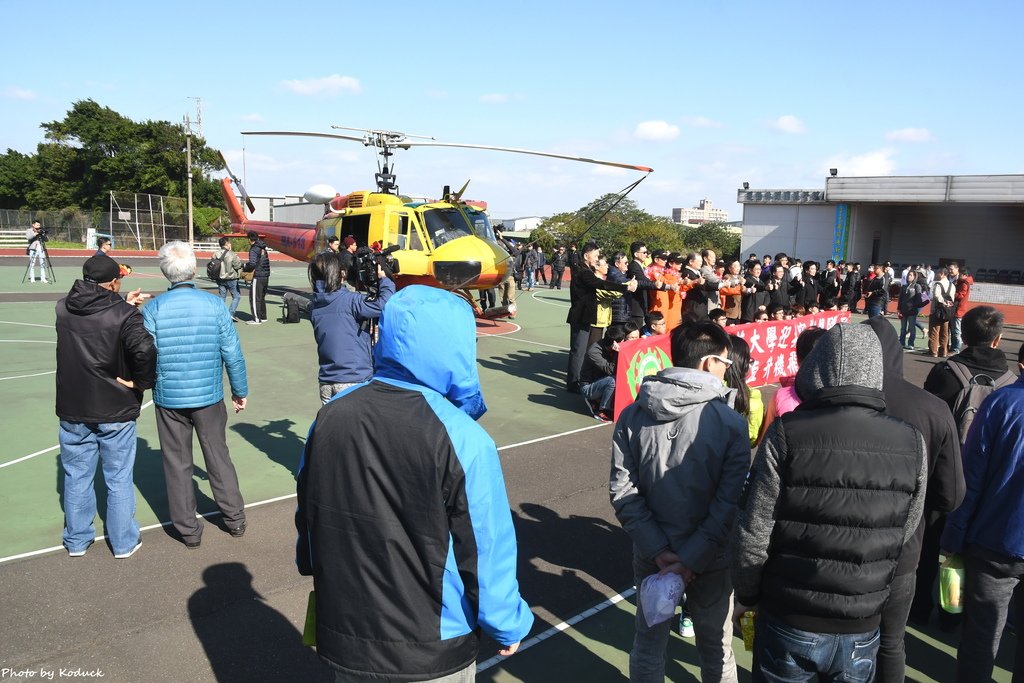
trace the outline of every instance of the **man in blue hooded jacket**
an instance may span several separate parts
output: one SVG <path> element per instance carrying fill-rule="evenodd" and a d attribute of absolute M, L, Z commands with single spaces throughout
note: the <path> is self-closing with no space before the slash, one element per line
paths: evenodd
<path fill-rule="evenodd" d="M 503 656 L 512 654 L 530 629 L 534 619 L 517 586 L 515 535 L 495 443 L 475 421 L 486 411 L 477 375 L 474 316 L 465 301 L 444 290 L 414 284 L 395 294 L 384 309 L 374 356 L 375 371 L 372 380 L 342 391 L 321 409 L 310 431 L 297 476 L 297 566 L 301 574 L 315 577 L 317 652 L 337 673 L 337 680 L 473 681 L 480 630 L 501 644 Z"/>
<path fill-rule="evenodd" d="M 1012 602 L 1018 627 L 1024 623 L 1024 595 L 1019 589 L 1024 573 L 1024 500 L 1019 485 L 1024 475 L 1024 348 L 1023 344 L 1018 354 L 1018 370 L 1023 374 L 1016 382 L 995 391 L 985 399 L 971 425 L 962 453 L 967 492 L 961 506 L 948 517 L 940 544 L 946 552 L 964 555 L 965 582 L 962 588 L 963 632 L 958 652 L 957 681 L 990 681 L 1008 611 Z M 1015 650 L 1014 679 L 1024 670 L 1024 639 L 1018 636 Z"/>

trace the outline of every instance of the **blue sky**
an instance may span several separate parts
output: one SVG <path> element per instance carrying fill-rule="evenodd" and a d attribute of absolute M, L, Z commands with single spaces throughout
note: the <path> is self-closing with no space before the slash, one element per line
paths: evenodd
<path fill-rule="evenodd" d="M 6 60 L 0 71 L 0 148 L 31 152 L 42 138 L 41 122 L 61 119 L 74 100 L 90 98 L 134 119 L 180 120 L 202 98 L 204 136 L 241 171 L 252 194 L 299 194 L 315 183 L 328 183 L 343 193 L 372 186 L 374 154 L 356 143 L 301 139 L 241 138 L 242 130 L 295 130 L 329 132 L 332 124 L 432 135 L 438 140 L 545 150 L 650 166 L 655 170 L 631 196 L 645 210 L 662 216 L 707 197 L 739 220 L 736 191 L 745 180 L 760 188 L 820 188 L 830 166 L 842 175 L 1023 173 L 1024 86 L 1019 46 L 1024 4 L 1017 2 L 692 2 L 688 1 L 456 3 L 395 1 L 387 3 L 316 2 L 270 3 L 7 2 L 4 7 Z M 640 174 L 535 157 L 455 149 L 415 149 L 399 153 L 396 170 L 403 193 L 437 196 L 445 183 L 455 187 L 472 178 L 467 196 L 487 201 L 498 218 L 573 210 L 603 194 L 620 190 Z"/>

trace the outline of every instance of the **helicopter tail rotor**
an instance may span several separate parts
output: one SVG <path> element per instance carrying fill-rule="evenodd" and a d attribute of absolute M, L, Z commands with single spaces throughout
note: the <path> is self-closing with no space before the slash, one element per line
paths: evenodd
<path fill-rule="evenodd" d="M 238 177 L 232 172 L 224 155 L 223 152 L 217 151 L 229 176 L 238 189 L 246 205 L 251 213 L 255 213 L 256 208 Z"/>

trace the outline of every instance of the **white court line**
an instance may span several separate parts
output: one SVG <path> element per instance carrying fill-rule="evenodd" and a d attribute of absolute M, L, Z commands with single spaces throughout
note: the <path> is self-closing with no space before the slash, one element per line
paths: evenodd
<path fill-rule="evenodd" d="M 499 447 L 498 451 L 504 450 L 570 435 L 587 430 L 606 426 L 611 423 L 604 423 L 543 437 L 528 441 Z M 61 545 L 0 558 L 0 564 L 11 561 L 58 551 L 65 550 Z M 243 507 L 248 509 L 280 501 L 296 498 L 297 494 L 293 493 L 265 500 L 247 504 Z M 161 528 L 169 525 L 173 522 L 168 521 L 143 527 L 139 531 Z M 56 446 L 9 463 L 0 465 L 2 467 L 15 462 L 51 451 L 60 447 Z M 221 514 L 217 511 L 197 515 L 198 519 Z M 96 541 L 104 540 L 106 536 L 97 536 Z M 151 400 L 142 408 L 152 404 Z"/>
<path fill-rule="evenodd" d="M 28 378 L 47 375 L 51 374 L 55 374 L 56 370 L 52 370 L 54 371 L 49 371 L 31 374 L 16 376 L 4 377 L 0 377 L 0 381 L 10 380 L 15 379 Z M 4 465 L 0 465 L 1 468 Z"/>
<path fill-rule="evenodd" d="M 567 304 L 560 302 L 553 301 L 549 301 L 543 298 L 538 298 L 538 294 L 544 294 L 544 292 L 532 292 L 530 297 L 537 301 L 549 305 L 565 308 L 571 308 L 571 304 Z"/>
<path fill-rule="evenodd" d="M 0 469 L 32 458 L 52 451 L 60 448 L 59 444 L 43 450 L 22 457 L 8 462 L 0 463 Z M 150 400 L 140 406 L 140 411 L 152 405 L 154 401 Z M 3 378 L 6 379 L 13 379 L 11 378 Z"/>
<path fill-rule="evenodd" d="M 552 348 L 564 351 L 569 351 L 569 348 L 525 339 L 506 336 L 503 334 L 495 334 L 493 335 L 483 335 L 481 336 L 501 337 L 510 340 L 531 344 Z"/>
<path fill-rule="evenodd" d="M 517 324 L 509 322 L 515 329 L 509 331 L 497 333 L 484 333 L 478 330 L 477 333 L 477 337 L 498 337 L 516 333 L 516 332 L 521 331 L 522 327 Z"/>
<path fill-rule="evenodd" d="M 64 546 L 62 545 L 28 552 L 2 558 L 0 558 L 0 564 L 7 562 L 57 551 L 65 550 Z M 245 508 L 251 508 L 296 497 L 296 494 L 292 494 L 245 505 Z M 162 528 L 171 525 L 171 521 L 140 527 L 140 532 L 155 529 Z M 200 519 L 222 514 L 218 511 L 198 514 L 195 516 Z M 99 542 L 108 538 L 104 535 L 98 535 L 93 542 Z"/>
<path fill-rule="evenodd" d="M 523 642 L 517 650 L 517 654 L 551 637 L 567 630 L 582 621 L 634 595 L 636 591 L 634 587 L 608 598 L 597 605 L 566 620 Z M 496 655 L 477 665 L 477 672 L 485 670 L 508 659 L 506 656 Z"/>
<path fill-rule="evenodd" d="M 0 320 L 0 323 L 7 324 L 17 325 L 30 326 L 42 327 L 50 329 L 54 329 L 54 325 L 51 324 L 49 325 L 38 324 L 12 321 Z"/>

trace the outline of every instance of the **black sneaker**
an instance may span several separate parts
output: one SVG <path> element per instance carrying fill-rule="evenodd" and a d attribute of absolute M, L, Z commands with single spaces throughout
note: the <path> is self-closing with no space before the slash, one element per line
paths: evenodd
<path fill-rule="evenodd" d="M 191 541 L 185 540 L 184 543 L 187 549 L 192 550 L 198 549 L 201 544 L 201 539 L 197 539 L 199 540 Z"/>
<path fill-rule="evenodd" d="M 229 534 L 233 537 L 238 538 L 244 536 L 247 527 L 246 522 L 243 521 L 238 527 L 233 528 L 229 528 Z"/>

